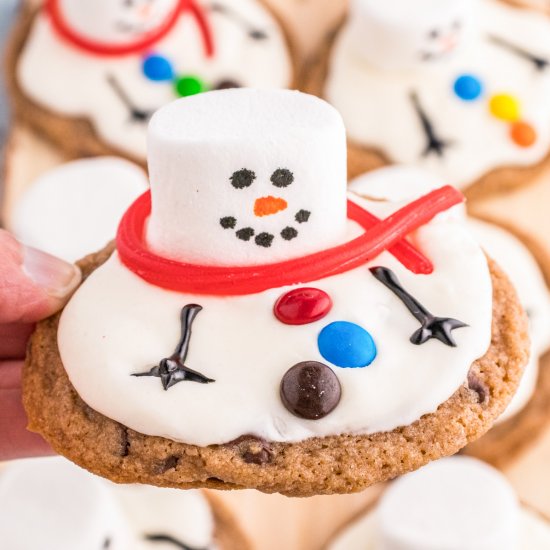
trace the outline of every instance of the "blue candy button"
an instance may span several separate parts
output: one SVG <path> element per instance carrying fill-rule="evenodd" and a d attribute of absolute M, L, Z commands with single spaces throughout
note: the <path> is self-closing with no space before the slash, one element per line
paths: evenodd
<path fill-rule="evenodd" d="M 151 80 L 160 82 L 163 81 L 171 81 L 174 77 L 174 73 L 171 62 L 166 58 L 160 55 L 155 54 L 151 54 L 144 59 L 143 64 L 143 71 L 146 77 Z"/>
<path fill-rule="evenodd" d="M 479 98 L 483 91 L 483 86 L 480 80 L 473 75 L 465 74 L 457 78 L 454 84 L 454 92 L 459 98 L 465 101 L 473 101 Z"/>
<path fill-rule="evenodd" d="M 373 362 L 377 354 L 376 346 L 371 335 L 364 329 L 358 325 L 350 322 L 342 321 L 338 321 L 330 324 L 323 328 L 318 337 L 318 347 L 320 352 L 324 359 L 339 367 L 346 368 L 359 368 L 368 366 Z"/>

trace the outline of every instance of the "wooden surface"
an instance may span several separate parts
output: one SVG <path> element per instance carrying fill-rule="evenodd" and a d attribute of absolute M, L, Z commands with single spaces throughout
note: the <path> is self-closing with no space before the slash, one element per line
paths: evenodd
<path fill-rule="evenodd" d="M 361 494 L 303 499 L 291 499 L 277 495 L 265 495 L 250 491 L 222 493 L 221 496 L 233 509 L 259 550 L 319 550 L 330 536 L 338 527 L 379 494 L 381 488 L 375 487 Z M 483 202 L 473 207 L 475 211 L 513 222 L 544 242 L 550 234 L 550 172 L 538 179 L 536 183 L 513 194 Z M 10 154 L 8 160 L 3 208 L 4 218 L 9 223 L 9 213 L 21 192 L 34 178 L 63 160 L 59 154 L 23 129 L 14 128 L 10 142 Z M 343 13 L 343 2 L 330 0 L 269 0 L 288 22 L 299 50 L 303 56 L 309 55 L 333 24 Z M 523 501 L 550 515 L 550 427 L 544 437 L 506 471 Z"/>

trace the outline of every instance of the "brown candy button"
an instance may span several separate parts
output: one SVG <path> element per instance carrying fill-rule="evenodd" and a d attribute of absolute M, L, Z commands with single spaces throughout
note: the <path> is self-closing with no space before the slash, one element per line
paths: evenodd
<path fill-rule="evenodd" d="M 335 373 L 327 366 L 319 362 L 307 361 L 296 364 L 286 372 L 281 382 L 280 391 L 281 400 L 287 409 L 296 416 L 311 420 L 323 418 L 335 409 L 341 399 L 341 386 Z"/>

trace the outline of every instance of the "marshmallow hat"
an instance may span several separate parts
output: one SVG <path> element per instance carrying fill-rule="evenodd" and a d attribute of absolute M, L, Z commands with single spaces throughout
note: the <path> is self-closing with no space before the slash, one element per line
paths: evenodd
<path fill-rule="evenodd" d="M 12 463 L 0 475 L 0 545 L 7 550 L 28 550 L 32 548 L 43 550 L 100 550 L 106 548 L 110 550 L 130 550 L 130 536 L 117 503 L 112 497 L 106 484 L 98 478 L 60 458 L 26 460 Z"/>
<path fill-rule="evenodd" d="M 188 262 L 237 266 L 273 263 L 328 248 L 344 238 L 346 229 L 346 153 L 344 124 L 338 112 L 321 99 L 294 91 L 274 90 L 235 89 L 207 93 L 175 101 L 157 111 L 150 123 L 148 133 L 148 156 L 153 208 L 148 224 L 147 241 L 152 250 L 162 256 Z"/>
<path fill-rule="evenodd" d="M 173 14 L 180 4 L 180 0 L 135 0 L 131 2 L 125 2 L 118 0 L 96 0 L 92 2 L 79 0 L 58 0 L 58 7 L 60 14 L 67 25 L 80 35 L 89 40 L 118 45 L 129 43 L 139 39 L 154 31 L 165 22 Z"/>
<path fill-rule="evenodd" d="M 353 0 L 350 12 L 350 29 L 356 51 L 370 63 L 380 69 L 395 70 L 409 70 L 424 66 L 432 62 L 444 59 L 456 49 L 462 40 L 470 20 L 473 4 L 478 0 L 383 0 Z"/>

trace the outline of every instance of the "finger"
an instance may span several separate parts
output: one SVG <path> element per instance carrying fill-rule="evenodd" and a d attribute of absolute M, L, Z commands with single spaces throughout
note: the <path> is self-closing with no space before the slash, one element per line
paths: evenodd
<path fill-rule="evenodd" d="M 22 403 L 21 378 L 22 362 L 7 362 L 0 365 L 0 461 L 27 457 L 44 456 L 53 454 L 52 448 L 37 434 L 30 432 L 26 429 L 27 423 L 27 418 Z"/>
<path fill-rule="evenodd" d="M 17 359 L 23 359 L 25 356 L 27 342 L 35 326 L 31 324 L 8 324 L 6 325 L 0 325 L 0 360 Z"/>
<path fill-rule="evenodd" d="M 36 249 L 24 246 L 19 243 L 7 232 L 0 230 L 0 290 L 0 324 L 32 323 L 47 317 L 62 308 L 65 303 L 80 282 L 81 276 L 79 269 L 73 265 Z"/>

